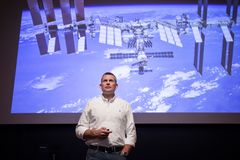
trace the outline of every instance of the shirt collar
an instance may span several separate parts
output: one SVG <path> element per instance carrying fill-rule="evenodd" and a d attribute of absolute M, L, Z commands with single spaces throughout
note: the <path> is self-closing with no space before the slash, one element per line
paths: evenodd
<path fill-rule="evenodd" d="M 103 101 L 106 102 L 110 102 L 110 103 L 114 102 L 115 98 L 116 100 L 116 95 L 112 98 L 109 100 L 102 95 L 101 96 Z"/>

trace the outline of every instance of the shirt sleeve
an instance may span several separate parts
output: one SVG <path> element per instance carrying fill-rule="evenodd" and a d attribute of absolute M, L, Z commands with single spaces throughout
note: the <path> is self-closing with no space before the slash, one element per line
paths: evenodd
<path fill-rule="evenodd" d="M 85 140 L 83 136 L 85 131 L 88 129 L 89 129 L 89 118 L 87 113 L 88 111 L 88 104 L 82 113 L 80 117 L 77 125 L 75 129 L 76 136 L 81 139 L 84 140 Z"/>
<path fill-rule="evenodd" d="M 130 105 L 128 103 L 128 111 L 126 117 L 127 115 L 126 131 L 126 133 L 125 144 L 133 145 L 131 146 L 135 147 L 135 145 L 137 138 L 136 133 L 136 129 L 134 120 L 132 110 Z"/>

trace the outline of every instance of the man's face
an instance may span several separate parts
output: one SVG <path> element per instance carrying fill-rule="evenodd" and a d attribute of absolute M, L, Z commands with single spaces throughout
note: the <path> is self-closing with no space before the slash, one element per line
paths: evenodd
<path fill-rule="evenodd" d="M 102 90 L 103 93 L 106 94 L 114 94 L 115 91 L 117 87 L 117 85 L 115 77 L 112 75 L 104 75 L 101 80 L 101 82 L 100 86 Z"/>

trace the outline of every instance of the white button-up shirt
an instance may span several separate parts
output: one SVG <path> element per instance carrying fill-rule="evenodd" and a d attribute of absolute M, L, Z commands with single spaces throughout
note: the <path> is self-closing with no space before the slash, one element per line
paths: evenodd
<path fill-rule="evenodd" d="M 105 147 L 112 146 L 122 146 L 125 144 L 129 144 L 135 147 L 136 139 L 136 130 L 134 121 L 131 107 L 128 102 L 117 97 L 115 97 L 110 100 L 109 101 L 102 96 L 94 98 L 90 100 L 82 113 L 78 123 L 76 127 L 76 133 L 77 137 L 84 140 L 83 135 L 86 130 L 94 128 L 98 129 L 104 127 L 112 131 L 107 138 L 101 139 L 97 138 L 91 139 L 87 139 L 86 142 L 87 145 L 105 146 Z"/>

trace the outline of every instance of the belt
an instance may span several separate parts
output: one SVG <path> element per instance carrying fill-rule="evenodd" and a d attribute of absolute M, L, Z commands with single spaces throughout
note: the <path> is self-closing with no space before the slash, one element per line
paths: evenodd
<path fill-rule="evenodd" d="M 99 146 L 89 145 L 89 147 L 88 145 L 89 149 L 98 150 L 99 151 L 108 153 L 117 152 L 121 151 L 123 148 L 123 146 L 113 146 L 107 147 Z"/>

